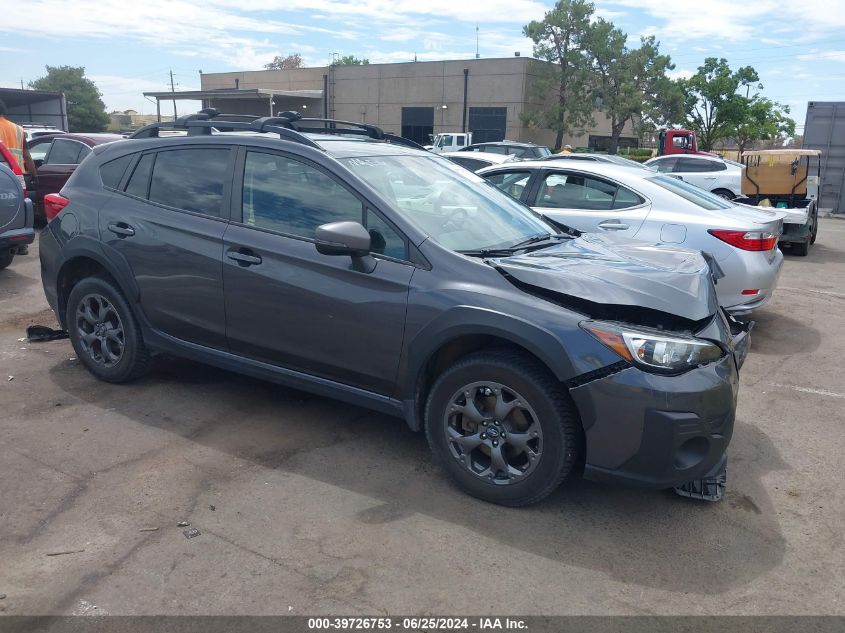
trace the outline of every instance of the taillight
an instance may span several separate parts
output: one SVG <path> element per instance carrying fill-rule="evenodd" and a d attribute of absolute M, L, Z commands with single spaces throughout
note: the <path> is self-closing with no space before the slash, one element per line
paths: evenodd
<path fill-rule="evenodd" d="M 56 193 L 46 194 L 44 198 L 44 206 L 46 219 L 48 222 L 55 218 L 66 206 L 69 202 L 69 200 L 60 194 Z"/>
<path fill-rule="evenodd" d="M 708 232 L 723 241 L 737 248 L 748 251 L 766 251 L 774 249 L 777 245 L 778 240 L 778 236 L 766 231 L 719 230 L 711 228 Z"/>
<path fill-rule="evenodd" d="M 26 183 L 25 178 L 23 174 L 17 174 L 17 178 L 18 178 L 23 190 L 23 194 L 25 198 L 27 196 Z"/>

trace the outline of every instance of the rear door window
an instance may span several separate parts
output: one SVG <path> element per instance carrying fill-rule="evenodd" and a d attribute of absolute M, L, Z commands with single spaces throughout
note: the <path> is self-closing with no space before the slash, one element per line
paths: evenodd
<path fill-rule="evenodd" d="M 65 165 L 78 164 L 80 155 L 85 146 L 77 141 L 66 139 L 55 139 L 46 157 L 45 164 L 56 165 Z"/>
<path fill-rule="evenodd" d="M 150 176 L 155 155 L 151 153 L 143 155 L 135 167 L 125 189 L 127 194 L 141 198 L 146 198 L 148 193 Z"/>
<path fill-rule="evenodd" d="M 218 217 L 222 215 L 224 183 L 230 177 L 229 164 L 230 150 L 226 148 L 190 148 L 184 149 L 161 151 L 156 155 L 149 191 L 149 200 L 178 209 Z"/>

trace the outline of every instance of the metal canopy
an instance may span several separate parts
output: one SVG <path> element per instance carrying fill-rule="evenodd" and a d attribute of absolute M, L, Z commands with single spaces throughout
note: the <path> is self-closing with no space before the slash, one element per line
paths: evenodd
<path fill-rule="evenodd" d="M 195 100 L 261 98 L 265 99 L 278 96 L 283 97 L 295 97 L 305 99 L 323 99 L 323 90 L 283 90 L 259 88 L 250 89 L 230 88 L 219 89 L 171 92 L 167 91 L 157 92 L 144 92 L 143 96 L 154 98 L 158 100 Z"/>

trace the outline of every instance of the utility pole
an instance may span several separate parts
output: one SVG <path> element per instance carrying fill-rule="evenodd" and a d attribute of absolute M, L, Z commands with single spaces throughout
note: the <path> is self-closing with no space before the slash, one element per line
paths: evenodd
<path fill-rule="evenodd" d="M 479 49 L 479 27 L 477 23 L 476 28 L 476 56 L 475 54 L 476 59 L 480 58 Z"/>
<path fill-rule="evenodd" d="M 170 77 L 171 91 L 175 96 L 175 89 L 172 70 L 171 68 L 170 73 Z M 177 114 L 176 101 L 174 96 L 173 100 L 174 120 L 174 122 L 177 118 Z"/>

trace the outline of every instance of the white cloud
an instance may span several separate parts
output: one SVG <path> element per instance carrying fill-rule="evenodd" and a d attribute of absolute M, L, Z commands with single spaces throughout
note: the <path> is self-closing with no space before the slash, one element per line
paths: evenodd
<path fill-rule="evenodd" d="M 832 61 L 845 62 L 845 50 L 833 50 L 831 51 L 816 52 L 812 53 L 798 55 L 798 59 L 805 61 L 817 61 L 828 60 Z"/>

